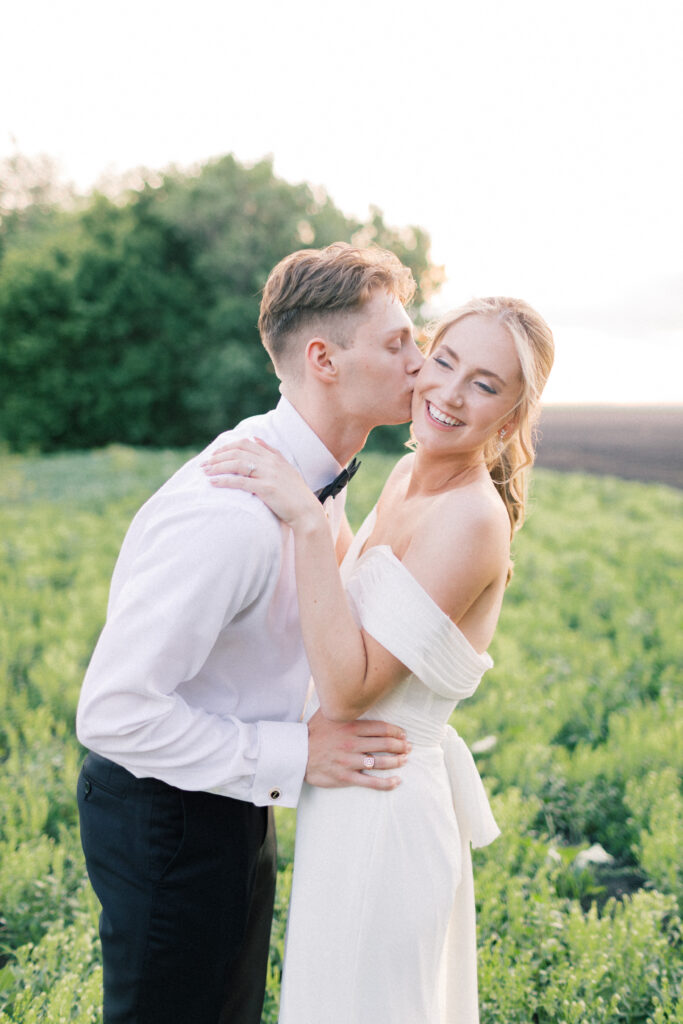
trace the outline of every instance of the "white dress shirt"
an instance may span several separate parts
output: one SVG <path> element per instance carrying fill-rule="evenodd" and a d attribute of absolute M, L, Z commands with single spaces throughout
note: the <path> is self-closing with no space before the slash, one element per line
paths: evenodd
<path fill-rule="evenodd" d="M 292 534 L 259 499 L 246 492 L 212 487 L 199 465 L 205 455 L 227 440 L 248 436 L 261 437 L 295 465 L 313 491 L 321 488 L 336 476 L 342 467 L 284 397 L 272 412 L 245 420 L 183 466 L 137 513 L 128 531 L 113 574 L 106 622 L 86 673 L 77 713 L 77 734 L 83 745 L 127 768 L 135 777 L 155 777 L 182 789 L 208 791 L 260 804 L 296 806 L 307 762 L 307 727 L 301 720 L 310 674 L 299 623 Z M 334 536 L 338 533 L 346 491 L 325 503 Z"/>

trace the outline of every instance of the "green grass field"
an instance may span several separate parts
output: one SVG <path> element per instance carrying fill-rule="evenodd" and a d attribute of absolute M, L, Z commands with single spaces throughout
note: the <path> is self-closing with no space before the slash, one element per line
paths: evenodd
<path fill-rule="evenodd" d="M 667 487 L 538 470 L 527 524 L 515 544 L 516 569 L 491 653 L 495 663 L 475 697 L 458 709 L 452 722 L 471 745 L 487 739 L 477 759 L 504 836 L 475 856 L 482 1024 L 591 1024 L 601 1022 L 660 1024 L 683 1021 L 681 940 L 683 817 L 681 683 L 683 494 Z M 96 938 L 97 906 L 86 883 L 78 836 L 74 792 L 81 753 L 73 731 L 79 685 L 104 617 L 111 570 L 129 520 L 142 502 L 183 460 L 183 454 L 112 447 L 98 452 L 35 458 L 4 455 L 0 459 L 0 937 L 0 1023 L 98 1022 L 101 977 Z M 264 1022 L 275 1022 L 295 814 L 279 812 L 280 882 Z M 349 513 L 354 527 L 371 506 L 392 463 L 389 457 L 369 455 L 349 491 Z M 575 856 L 596 843 L 612 858 L 602 866 L 580 866 Z"/>

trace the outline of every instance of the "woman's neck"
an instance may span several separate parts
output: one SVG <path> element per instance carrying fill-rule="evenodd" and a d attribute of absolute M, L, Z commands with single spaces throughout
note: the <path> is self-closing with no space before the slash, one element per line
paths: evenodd
<path fill-rule="evenodd" d="M 416 450 L 406 497 L 433 496 L 470 483 L 488 473 L 482 451 L 465 453 L 461 456 L 450 453 L 446 455 L 426 451 L 418 446 Z"/>

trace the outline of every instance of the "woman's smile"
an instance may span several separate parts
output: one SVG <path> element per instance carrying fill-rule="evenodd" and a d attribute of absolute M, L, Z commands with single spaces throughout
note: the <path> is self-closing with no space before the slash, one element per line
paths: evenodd
<path fill-rule="evenodd" d="M 429 400 L 426 400 L 426 408 L 429 419 L 435 423 L 441 429 L 450 429 L 466 425 L 463 421 L 449 415 Z"/>

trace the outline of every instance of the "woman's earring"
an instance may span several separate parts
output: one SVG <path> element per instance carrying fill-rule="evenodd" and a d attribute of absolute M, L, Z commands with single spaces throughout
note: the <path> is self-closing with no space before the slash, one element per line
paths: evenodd
<path fill-rule="evenodd" d="M 501 428 L 498 435 L 498 439 L 496 447 L 497 454 L 500 456 L 504 449 L 504 439 L 506 435 L 506 428 Z"/>

